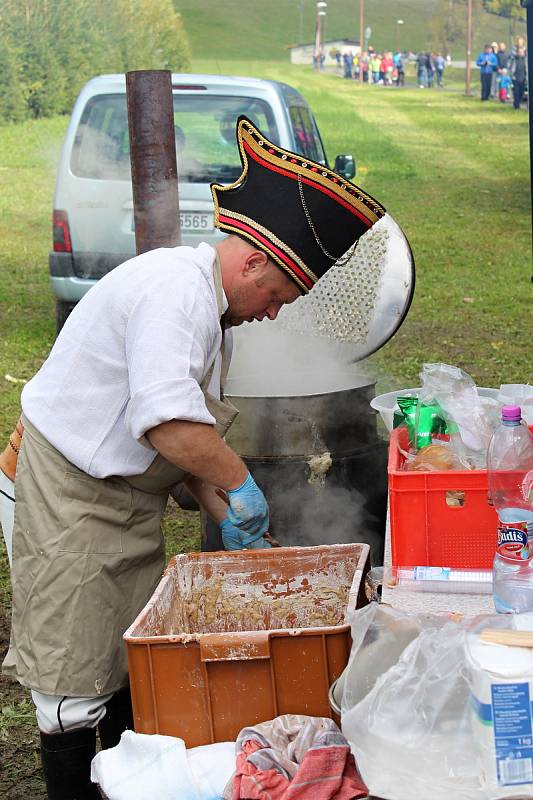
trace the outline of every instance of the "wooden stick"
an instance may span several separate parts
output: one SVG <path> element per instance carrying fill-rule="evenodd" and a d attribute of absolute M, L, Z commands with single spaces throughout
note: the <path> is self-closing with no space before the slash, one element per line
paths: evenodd
<path fill-rule="evenodd" d="M 528 631 L 501 629 L 483 629 L 480 634 L 480 639 L 485 642 L 510 646 L 521 647 L 526 647 L 533 648 L 533 631 Z"/>

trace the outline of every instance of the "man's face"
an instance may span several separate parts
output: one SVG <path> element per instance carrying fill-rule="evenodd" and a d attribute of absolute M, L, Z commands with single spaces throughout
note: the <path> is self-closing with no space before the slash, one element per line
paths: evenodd
<path fill-rule="evenodd" d="M 263 264 L 259 259 L 259 263 L 251 262 L 239 275 L 227 296 L 229 306 L 224 316 L 224 323 L 226 327 L 234 327 L 254 320 L 261 321 L 266 318 L 273 320 L 277 317 L 280 308 L 285 304 L 294 302 L 301 294 L 297 286 L 276 266 L 269 259 Z"/>

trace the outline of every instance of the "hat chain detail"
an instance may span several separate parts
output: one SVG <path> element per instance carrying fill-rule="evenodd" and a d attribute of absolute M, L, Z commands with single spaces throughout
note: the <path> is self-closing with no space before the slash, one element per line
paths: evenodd
<path fill-rule="evenodd" d="M 326 257 L 340 266 L 342 266 L 348 263 L 354 254 L 358 241 L 358 240 L 351 246 L 345 258 L 341 261 L 339 257 L 334 256 L 327 251 L 320 240 L 318 236 L 313 223 L 304 198 L 302 180 L 299 172 L 297 178 L 298 182 L 298 186 L 301 202 L 308 224 L 319 247 Z"/>

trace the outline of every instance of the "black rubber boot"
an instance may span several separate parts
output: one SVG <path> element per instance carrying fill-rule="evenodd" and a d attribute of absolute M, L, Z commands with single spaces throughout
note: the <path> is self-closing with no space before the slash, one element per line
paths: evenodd
<path fill-rule="evenodd" d="M 122 733 L 127 729 L 133 730 L 134 728 L 130 689 L 126 687 L 114 693 L 110 700 L 106 703 L 106 714 L 98 725 L 101 748 L 106 749 L 112 748 L 119 743 Z"/>
<path fill-rule="evenodd" d="M 86 728 L 58 734 L 48 734 L 40 733 L 41 743 L 41 758 L 49 800 L 101 800 L 101 796 L 95 784 L 91 783 L 90 776 L 90 766 L 96 750 L 96 729 Z"/>

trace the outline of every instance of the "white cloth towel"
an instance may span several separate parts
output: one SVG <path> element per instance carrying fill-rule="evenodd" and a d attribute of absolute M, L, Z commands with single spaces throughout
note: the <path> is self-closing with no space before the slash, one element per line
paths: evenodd
<path fill-rule="evenodd" d="M 235 742 L 216 743 L 186 750 L 184 740 L 170 736 L 137 734 L 127 729 L 116 747 L 99 752 L 91 763 L 91 780 L 99 785 L 109 800 L 181 800 L 221 800 L 225 786 L 235 770 Z"/>

